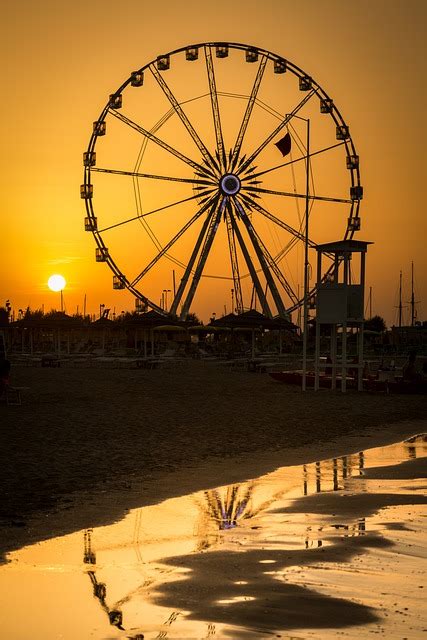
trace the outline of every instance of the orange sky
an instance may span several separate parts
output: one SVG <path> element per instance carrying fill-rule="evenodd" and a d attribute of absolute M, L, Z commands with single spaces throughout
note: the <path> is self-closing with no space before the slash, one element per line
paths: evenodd
<path fill-rule="evenodd" d="M 292 2 L 285 0 L 201 3 L 164 1 L 160 4 L 131 0 L 99 2 L 25 1 L 3 7 L 0 45 L 4 86 L 1 104 L 1 165 L 0 306 L 9 298 L 14 308 L 59 307 L 58 295 L 47 290 L 47 278 L 53 273 L 63 273 L 68 283 L 63 295 L 68 313 L 81 309 L 86 292 L 88 311 L 95 312 L 101 302 L 118 311 L 135 308 L 133 296 L 126 291 L 112 291 L 112 273 L 105 264 L 94 263 L 95 244 L 92 235 L 83 231 L 85 208 L 78 191 L 83 177 L 82 154 L 88 144 L 92 125 L 110 95 L 134 71 L 160 54 L 195 42 L 226 41 L 253 44 L 285 57 L 309 73 L 334 99 L 349 127 L 360 158 L 365 198 L 361 206 L 362 229 L 356 238 L 375 242 L 368 252 L 367 286 L 373 286 L 373 312 L 384 316 L 388 324 L 395 323 L 399 269 L 403 270 L 404 300 L 409 300 L 410 266 L 414 260 L 419 319 L 425 319 L 427 258 L 425 249 L 426 227 L 421 186 L 427 178 L 424 148 L 426 141 L 426 49 L 424 35 L 427 7 L 422 0 L 406 2 L 362 0 L 353 5 L 334 0 Z M 204 282 L 205 291 L 192 307 L 205 321 L 214 310 L 220 316 L 225 304 L 231 309 L 229 288 Z M 171 265 L 166 266 L 152 285 L 153 299 L 160 297 L 163 288 L 172 289 Z M 120 238 L 124 261 L 129 246 L 134 264 L 139 264 L 133 229 L 127 228 Z M 337 240 L 343 233 L 339 223 L 331 222 L 322 231 L 322 240 Z M 125 156 L 127 142 L 117 153 Z"/>

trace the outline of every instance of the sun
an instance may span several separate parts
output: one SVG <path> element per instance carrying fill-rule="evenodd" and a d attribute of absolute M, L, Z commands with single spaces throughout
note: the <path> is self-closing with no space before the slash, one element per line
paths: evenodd
<path fill-rule="evenodd" d="M 61 291 L 65 288 L 66 284 L 66 280 L 63 276 L 58 274 L 53 274 L 55 275 L 50 276 L 48 280 L 48 285 L 49 289 L 56 292 Z"/>

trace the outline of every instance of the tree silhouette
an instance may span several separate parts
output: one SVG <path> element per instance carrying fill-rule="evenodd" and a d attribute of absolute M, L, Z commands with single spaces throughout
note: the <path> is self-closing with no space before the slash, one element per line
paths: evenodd
<path fill-rule="evenodd" d="M 381 316 L 377 315 L 376 315 L 371 318 L 365 321 L 364 326 L 365 330 L 375 331 L 381 333 L 385 331 L 386 331 L 386 325 L 384 320 Z"/>
<path fill-rule="evenodd" d="M 7 326 L 9 321 L 9 314 L 8 310 L 4 307 L 0 307 L 0 326 Z"/>

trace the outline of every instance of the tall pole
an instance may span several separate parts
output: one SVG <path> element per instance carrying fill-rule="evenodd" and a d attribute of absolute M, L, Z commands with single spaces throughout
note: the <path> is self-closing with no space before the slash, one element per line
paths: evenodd
<path fill-rule="evenodd" d="M 163 290 L 164 298 L 164 310 L 167 311 L 168 311 L 168 296 L 167 294 L 172 291 L 171 290 L 165 289 Z"/>
<path fill-rule="evenodd" d="M 411 326 L 413 327 L 415 323 L 415 310 L 414 289 L 414 265 L 412 260 L 411 267 L 411 319 Z"/>
<path fill-rule="evenodd" d="M 399 318 L 398 323 L 399 329 L 402 325 L 402 271 L 400 271 L 399 286 L 399 308 L 398 306 L 399 312 Z"/>
<path fill-rule="evenodd" d="M 61 304 L 60 309 L 62 313 L 63 311 L 63 292 L 61 288 L 60 293 L 60 306 Z"/>
<path fill-rule="evenodd" d="M 176 283 L 175 274 L 175 270 L 172 270 L 173 288 L 173 292 L 174 298 L 175 300 L 176 292 Z"/>
<path fill-rule="evenodd" d="M 307 334 L 308 326 L 308 295 L 309 287 L 308 276 L 309 272 L 308 249 L 309 214 L 309 179 L 310 157 L 310 120 L 307 118 L 307 149 L 306 172 L 306 187 L 305 210 L 305 227 L 304 250 L 304 285 L 303 330 L 303 364 L 302 387 L 302 391 L 306 391 L 307 359 L 307 344 L 308 338 Z"/>

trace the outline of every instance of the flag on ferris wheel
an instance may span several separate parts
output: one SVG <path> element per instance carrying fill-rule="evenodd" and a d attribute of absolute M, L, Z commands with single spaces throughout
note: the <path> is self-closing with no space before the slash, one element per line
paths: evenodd
<path fill-rule="evenodd" d="M 284 156 L 288 155 L 290 153 L 292 144 L 291 136 L 290 135 L 288 131 L 285 136 L 278 141 L 275 145 L 279 150 L 282 154 Z"/>

